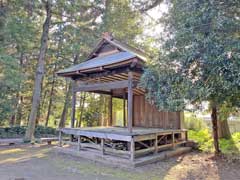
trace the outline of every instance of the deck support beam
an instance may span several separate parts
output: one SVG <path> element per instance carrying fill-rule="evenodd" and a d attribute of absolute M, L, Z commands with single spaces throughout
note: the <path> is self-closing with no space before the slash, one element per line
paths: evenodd
<path fill-rule="evenodd" d="M 158 136 L 156 132 L 155 136 L 154 147 L 154 153 L 157 154 L 158 152 Z"/>
<path fill-rule="evenodd" d="M 172 132 L 172 148 L 175 148 L 175 134 L 176 133 Z"/>
<path fill-rule="evenodd" d="M 134 161 L 135 157 L 135 143 L 134 138 L 132 138 L 130 144 L 130 158 L 132 162 Z"/>
<path fill-rule="evenodd" d="M 128 74 L 128 128 L 129 132 L 132 132 L 133 120 L 133 111 L 132 113 L 133 109 L 133 91 L 132 87 L 133 83 L 133 75 L 131 71 Z"/>
<path fill-rule="evenodd" d="M 78 139 L 78 145 L 77 148 L 78 146 L 78 151 L 80 151 L 81 147 L 81 136 L 79 134 Z"/>
<path fill-rule="evenodd" d="M 59 147 L 63 146 L 62 145 L 62 133 L 60 129 L 59 134 Z"/>
<path fill-rule="evenodd" d="M 101 147 L 102 155 L 106 154 L 105 153 L 104 144 L 104 140 L 105 139 L 101 138 Z"/>

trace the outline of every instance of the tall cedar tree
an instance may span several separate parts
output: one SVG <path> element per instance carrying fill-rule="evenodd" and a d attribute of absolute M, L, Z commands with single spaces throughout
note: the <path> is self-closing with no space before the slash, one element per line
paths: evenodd
<path fill-rule="evenodd" d="M 43 29 L 42 33 L 40 50 L 38 60 L 35 78 L 34 88 L 33 93 L 32 102 L 32 106 L 29 119 L 28 126 L 25 136 L 25 140 L 28 141 L 33 140 L 34 136 L 35 127 L 36 123 L 37 112 L 39 108 L 41 95 L 41 86 L 44 74 L 45 58 L 46 53 L 48 44 L 48 37 L 51 20 L 51 4 L 50 0 L 45 3 L 46 17 L 45 21 L 43 25 Z"/>

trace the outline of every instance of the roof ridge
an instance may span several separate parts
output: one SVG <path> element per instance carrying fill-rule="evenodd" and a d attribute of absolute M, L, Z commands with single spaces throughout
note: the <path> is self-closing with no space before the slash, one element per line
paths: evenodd
<path fill-rule="evenodd" d="M 108 32 L 104 32 L 101 39 L 100 39 L 95 47 L 91 52 L 87 58 L 86 61 L 91 60 L 94 54 L 106 41 L 111 44 L 118 47 L 119 48 L 123 50 L 128 51 L 135 54 L 136 55 L 141 59 L 145 61 L 146 61 L 148 55 L 141 50 L 132 46 L 122 42 L 118 39 L 112 36 L 112 34 Z"/>

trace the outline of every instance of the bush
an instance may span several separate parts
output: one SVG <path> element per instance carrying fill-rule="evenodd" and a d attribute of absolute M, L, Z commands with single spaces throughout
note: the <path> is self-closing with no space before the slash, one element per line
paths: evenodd
<path fill-rule="evenodd" d="M 0 138 L 20 138 L 24 137 L 26 130 L 26 126 L 17 126 L 13 127 L 10 127 L 0 128 Z M 36 126 L 35 133 L 35 137 L 44 137 L 55 136 L 57 134 L 56 129 L 49 127 L 40 126 Z"/>
<path fill-rule="evenodd" d="M 197 131 L 189 130 L 188 135 L 189 133 L 189 139 L 196 141 L 199 145 L 199 149 L 206 152 L 214 152 L 213 139 L 209 130 L 207 129 Z M 225 138 L 219 139 L 219 143 L 221 151 L 225 154 L 232 154 L 239 155 L 240 153 L 240 132 L 237 132 L 232 134 L 232 138 L 230 139 L 223 139 Z"/>
<path fill-rule="evenodd" d="M 184 118 L 184 124 L 185 128 L 190 129 L 188 130 L 192 130 L 199 131 L 199 130 L 207 128 L 207 124 L 202 120 L 204 119 L 198 118 L 194 115 L 192 114 L 188 115 L 187 114 Z"/>
<path fill-rule="evenodd" d="M 197 142 L 199 146 L 199 149 L 206 152 L 209 152 L 213 150 L 213 140 L 211 135 L 208 129 L 205 129 L 197 131 L 191 130 L 188 131 L 189 139 L 193 140 Z"/>
<path fill-rule="evenodd" d="M 232 138 L 230 139 L 225 139 L 223 138 L 219 140 L 220 146 L 221 149 L 223 153 L 228 154 L 240 154 L 240 132 L 237 132 L 232 134 Z"/>

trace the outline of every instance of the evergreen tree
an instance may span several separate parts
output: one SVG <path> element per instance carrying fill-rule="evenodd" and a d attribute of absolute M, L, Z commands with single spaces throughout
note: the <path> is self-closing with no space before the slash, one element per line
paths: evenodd
<path fill-rule="evenodd" d="M 240 85 L 240 75 L 239 71 L 240 67 L 240 40 L 239 32 L 240 24 L 240 14 L 239 10 L 240 2 L 236 0 L 223 1 L 215 0 L 208 1 L 192 0 L 173 0 L 170 5 L 169 12 L 162 20 L 165 27 L 166 34 L 162 40 L 163 44 L 160 51 L 160 57 L 158 61 L 153 62 L 143 76 L 142 86 L 148 89 L 148 93 L 147 97 L 151 102 L 156 104 L 159 109 L 176 110 L 183 110 L 187 103 L 194 103 L 204 101 L 209 101 L 211 106 L 212 122 L 213 126 L 214 146 L 217 154 L 220 152 L 218 141 L 217 124 L 219 107 L 227 101 L 237 105 L 236 97 L 239 97 Z"/>

